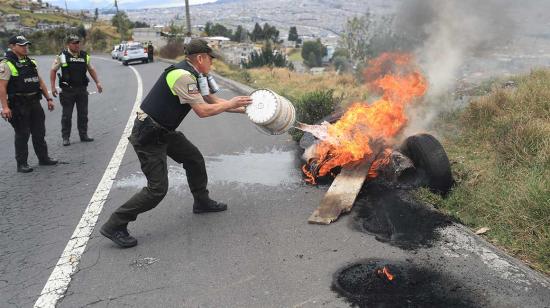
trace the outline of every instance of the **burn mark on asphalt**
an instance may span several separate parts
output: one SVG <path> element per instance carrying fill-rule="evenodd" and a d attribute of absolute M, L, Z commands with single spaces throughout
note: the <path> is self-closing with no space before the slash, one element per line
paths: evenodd
<path fill-rule="evenodd" d="M 437 229 L 451 224 L 451 218 L 438 211 L 414 200 L 408 190 L 385 182 L 381 180 L 374 180 L 364 186 L 355 203 L 354 210 L 353 227 L 357 230 L 375 235 L 376 239 L 404 249 L 415 249 L 421 247 L 430 247 L 439 236 Z"/>
<path fill-rule="evenodd" d="M 390 262 L 382 260 L 369 259 L 345 267 L 336 272 L 333 280 L 332 289 L 354 306 L 361 307 L 481 307 L 486 305 L 484 298 L 463 285 L 451 276 L 444 274 L 433 269 L 423 268 L 410 263 L 396 262 Z M 384 267 L 391 276 L 383 275 Z"/>

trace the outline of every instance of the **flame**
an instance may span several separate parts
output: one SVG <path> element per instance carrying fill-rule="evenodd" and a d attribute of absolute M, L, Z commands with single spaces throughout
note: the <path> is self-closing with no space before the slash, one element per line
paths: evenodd
<path fill-rule="evenodd" d="M 390 272 L 388 267 L 386 266 L 385 265 L 382 269 L 378 269 L 377 272 L 377 274 L 381 276 L 386 278 L 389 281 L 393 281 L 395 278 L 395 276 Z"/>
<path fill-rule="evenodd" d="M 372 179 L 377 177 L 378 175 L 378 170 L 379 170 L 383 167 L 388 165 L 391 161 L 391 153 L 392 153 L 391 149 L 387 148 L 382 152 L 381 156 L 383 157 L 377 159 L 372 163 L 370 168 L 368 172 L 368 179 Z"/>
<path fill-rule="evenodd" d="M 347 166 L 369 158 L 374 158 L 382 151 L 386 151 L 393 138 L 404 128 L 407 122 L 407 117 L 405 111 L 407 105 L 424 95 L 427 89 L 427 82 L 414 63 L 412 55 L 397 53 L 384 53 L 379 57 L 370 61 L 364 72 L 365 79 L 372 91 L 381 95 L 379 99 L 371 103 L 361 102 L 352 104 L 339 121 L 331 125 L 327 129 L 328 137 L 317 145 L 315 151 L 315 172 L 309 167 L 312 161 L 302 168 L 307 178 L 308 183 L 315 184 L 315 177 L 325 176 L 334 168 L 338 166 Z M 381 162 L 375 162 L 375 167 L 372 174 L 376 177 L 376 170 L 389 159 L 389 154 L 381 158 Z"/>

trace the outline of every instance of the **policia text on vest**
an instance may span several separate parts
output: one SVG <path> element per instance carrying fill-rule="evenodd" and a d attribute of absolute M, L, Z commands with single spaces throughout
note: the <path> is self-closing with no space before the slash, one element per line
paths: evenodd
<path fill-rule="evenodd" d="M 15 156 L 18 172 L 27 173 L 34 170 L 28 164 L 28 141 L 31 135 L 34 149 L 40 165 L 55 165 L 58 161 L 51 159 L 48 155 L 47 145 L 45 139 L 45 115 L 40 103 L 41 95 L 45 96 L 50 112 L 54 109 L 53 99 L 49 95 L 43 80 L 39 77 L 35 61 L 27 57 L 30 43 L 24 36 L 19 35 L 9 39 L 10 50 L 6 54 L 5 58 L 0 61 L 0 100 L 2 107 L 1 117 L 10 122 L 15 131 Z"/>
<path fill-rule="evenodd" d="M 70 137 L 72 122 L 72 115 L 75 104 L 77 111 L 77 126 L 81 142 L 90 142 L 94 140 L 88 136 L 88 95 L 87 88 L 89 81 L 86 73 L 89 72 L 91 77 L 95 81 L 99 94 L 103 91 L 98 79 L 97 74 L 94 68 L 90 63 L 90 56 L 85 52 L 80 49 L 80 39 L 74 35 L 70 35 L 67 40 L 67 48 L 62 51 L 56 58 L 52 66 L 50 73 L 50 83 L 53 96 L 57 96 L 58 92 L 56 86 L 56 77 L 59 76 L 60 102 L 62 106 L 61 131 L 64 146 L 70 145 Z M 61 73 L 55 74 L 61 67 Z"/>
<path fill-rule="evenodd" d="M 251 98 L 247 96 L 240 96 L 227 100 L 218 97 L 210 92 L 207 85 L 205 76 L 209 72 L 214 54 L 204 41 L 195 38 L 187 47 L 187 59 L 165 70 L 141 104 L 131 135 L 129 139 L 138 157 L 143 172 L 147 179 L 147 186 L 137 193 L 115 211 L 100 229 L 101 234 L 110 239 L 118 245 L 125 248 L 137 245 L 137 240 L 129 234 L 127 227 L 129 223 L 136 220 L 138 215 L 154 208 L 161 202 L 168 190 L 167 156 L 181 164 L 186 171 L 188 184 L 194 199 L 193 213 L 217 212 L 226 210 L 228 205 L 210 199 L 207 187 L 208 179 L 203 156 L 199 150 L 183 133 L 176 130 L 192 109 L 201 118 L 216 115 L 226 111 L 231 112 L 244 113 L 244 106 L 251 104 Z"/>

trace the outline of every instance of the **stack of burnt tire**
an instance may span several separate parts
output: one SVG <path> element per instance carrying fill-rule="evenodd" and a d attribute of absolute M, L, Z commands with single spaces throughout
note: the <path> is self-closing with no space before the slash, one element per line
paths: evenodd
<path fill-rule="evenodd" d="M 412 186 L 423 186 L 427 187 L 434 192 L 445 196 L 451 189 L 454 184 L 449 159 L 441 143 L 433 136 L 429 134 L 418 134 L 407 137 L 401 145 L 396 150 L 410 159 L 413 163 L 415 168 L 410 172 L 408 172 L 397 180 Z M 318 141 L 311 133 L 306 132 L 300 140 L 299 145 L 305 150 Z M 334 123 L 342 116 L 342 113 L 335 113 L 324 118 L 317 123 L 325 122 Z"/>

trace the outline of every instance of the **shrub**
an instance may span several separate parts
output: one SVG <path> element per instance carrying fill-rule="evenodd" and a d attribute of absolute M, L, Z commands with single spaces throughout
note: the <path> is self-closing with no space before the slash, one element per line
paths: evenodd
<path fill-rule="evenodd" d="M 181 55 L 183 55 L 185 50 L 183 42 L 178 40 L 171 40 L 173 41 L 169 41 L 166 45 L 161 48 L 159 53 L 161 57 L 169 59 L 174 59 Z"/>
<path fill-rule="evenodd" d="M 316 123 L 333 112 L 338 103 L 333 94 L 334 90 L 330 89 L 328 90 L 319 90 L 311 92 L 308 92 L 299 97 L 294 103 L 296 111 L 296 120 L 303 123 L 312 124 Z M 296 129 L 291 129 L 290 133 L 294 140 L 298 141 L 304 133 Z"/>

